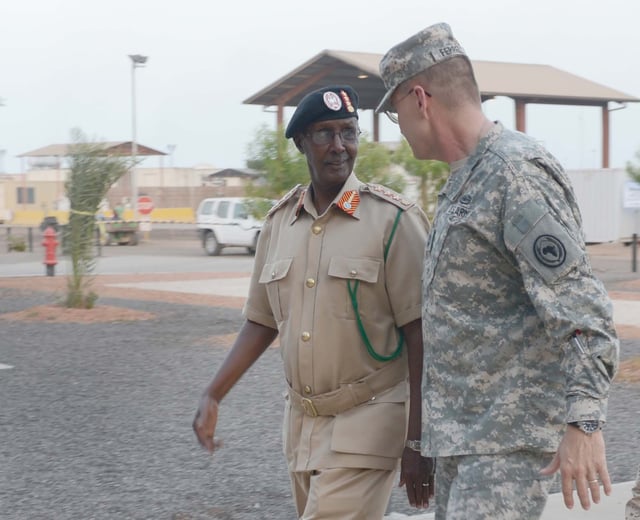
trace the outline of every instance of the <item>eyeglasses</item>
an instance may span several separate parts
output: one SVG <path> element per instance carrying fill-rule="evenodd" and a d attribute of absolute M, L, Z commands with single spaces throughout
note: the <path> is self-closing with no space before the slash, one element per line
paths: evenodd
<path fill-rule="evenodd" d="M 399 123 L 397 112 L 392 109 L 384 112 L 391 122 L 395 124 Z M 399 103 L 405 99 L 411 94 L 413 93 L 416 87 L 412 87 L 406 94 L 396 101 L 395 106 L 399 105 Z M 425 90 L 426 97 L 433 97 L 430 93 Z"/>
<path fill-rule="evenodd" d="M 351 144 L 357 142 L 358 138 L 361 133 L 359 129 L 355 128 L 345 128 L 336 133 L 330 129 L 322 129 L 307 133 L 306 135 L 310 137 L 313 143 L 319 146 L 327 145 L 333 142 L 337 134 L 340 138 L 342 143 L 346 143 Z"/>

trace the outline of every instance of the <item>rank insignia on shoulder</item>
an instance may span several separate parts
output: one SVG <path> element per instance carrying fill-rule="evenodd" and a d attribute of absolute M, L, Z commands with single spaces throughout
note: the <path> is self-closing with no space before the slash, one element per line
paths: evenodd
<path fill-rule="evenodd" d="M 382 185 L 372 183 L 368 183 L 363 186 L 362 191 L 367 191 L 381 199 L 391 203 L 404 210 L 405 210 L 416 204 L 394 191 Z"/>
<path fill-rule="evenodd" d="M 297 194 L 300 193 L 304 194 L 304 187 L 300 184 L 295 186 L 280 199 L 276 202 L 268 212 L 266 216 L 269 217 L 272 215 L 285 205 L 291 199 Z"/>

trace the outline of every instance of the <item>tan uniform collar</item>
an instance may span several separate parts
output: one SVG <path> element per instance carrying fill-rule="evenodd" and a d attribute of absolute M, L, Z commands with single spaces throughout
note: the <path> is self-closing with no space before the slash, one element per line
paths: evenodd
<path fill-rule="evenodd" d="M 334 206 L 352 217 L 359 219 L 360 189 L 363 184 L 352 172 L 345 182 L 341 190 L 334 199 L 327 210 L 328 211 Z M 291 223 L 295 222 L 303 209 L 316 219 L 318 216 L 312 198 L 312 190 L 311 186 L 307 186 L 299 195 L 296 210 L 294 213 Z"/>

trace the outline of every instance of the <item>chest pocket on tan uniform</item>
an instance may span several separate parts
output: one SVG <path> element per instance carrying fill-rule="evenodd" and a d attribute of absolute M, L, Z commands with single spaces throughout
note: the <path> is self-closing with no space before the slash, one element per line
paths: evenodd
<path fill-rule="evenodd" d="M 265 264 L 259 278 L 259 283 L 265 285 L 270 306 L 274 317 L 277 323 L 281 323 L 288 312 L 291 285 L 287 280 L 287 276 L 294 258 L 285 258 L 274 262 Z"/>
<path fill-rule="evenodd" d="M 336 300 L 331 302 L 331 313 L 338 318 L 356 320 L 346 282 L 346 280 L 360 281 L 361 301 L 361 312 L 362 316 L 367 316 L 367 302 L 375 302 L 374 289 L 370 284 L 376 284 L 379 278 L 381 261 L 368 258 L 350 258 L 333 256 L 330 261 L 328 272 L 332 286 L 331 294 L 335 295 Z"/>

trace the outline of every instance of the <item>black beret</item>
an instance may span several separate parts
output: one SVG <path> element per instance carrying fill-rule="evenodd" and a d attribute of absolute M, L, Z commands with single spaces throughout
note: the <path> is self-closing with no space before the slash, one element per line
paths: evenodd
<path fill-rule="evenodd" d="M 299 103 L 287 127 L 285 134 L 286 138 L 290 138 L 305 129 L 314 122 L 337 119 L 343 119 L 353 117 L 358 118 L 358 96 L 354 89 L 348 85 L 340 86 L 332 85 L 308 93 Z"/>

